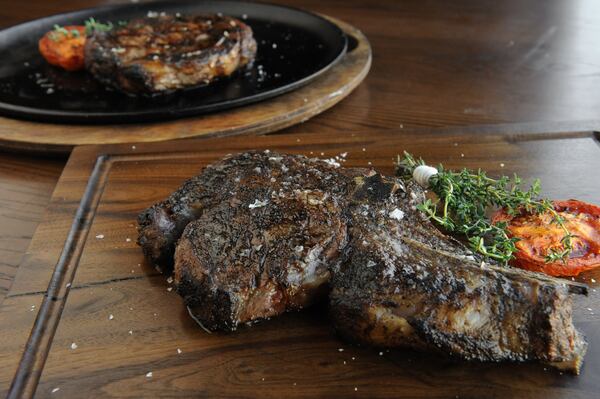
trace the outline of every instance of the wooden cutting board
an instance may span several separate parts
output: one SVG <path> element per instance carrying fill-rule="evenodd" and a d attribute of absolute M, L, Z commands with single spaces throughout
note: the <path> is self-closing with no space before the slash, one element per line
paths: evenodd
<path fill-rule="evenodd" d="M 491 364 L 469 363 L 407 350 L 380 351 L 343 344 L 332 332 L 324 305 L 301 313 L 290 314 L 227 334 L 203 332 L 189 317 L 179 297 L 169 289 L 169 284 L 145 261 L 136 243 L 135 219 L 138 212 L 174 191 L 183 181 L 223 155 L 255 148 L 325 157 L 348 152 L 346 166 L 372 166 L 383 173 L 391 173 L 396 154 L 406 149 L 433 164 L 442 162 L 448 167 L 484 168 L 493 175 L 517 173 L 542 178 L 544 194 L 552 198 L 575 198 L 600 204 L 600 148 L 597 135 L 589 131 L 537 134 L 532 126 L 512 126 L 412 132 L 366 132 L 362 135 L 308 133 L 295 136 L 281 135 L 195 140 L 162 143 L 76 148 L 56 188 L 45 219 L 38 228 L 10 292 L 0 310 L 0 393 L 6 394 L 12 385 L 12 396 L 63 397 L 205 397 L 239 398 L 364 397 L 556 398 L 595 397 L 600 390 L 600 295 L 597 291 L 600 270 L 583 275 L 579 280 L 591 285 L 589 297 L 575 298 L 574 319 L 590 343 L 581 376 L 564 375 L 539 364 Z"/>
<path fill-rule="evenodd" d="M 201 136 L 210 136 L 219 137 L 242 134 L 264 134 L 285 128 L 305 121 L 329 109 L 351 93 L 366 77 L 371 66 L 372 54 L 370 43 L 360 30 L 335 18 L 324 16 L 343 30 L 349 38 L 348 50 L 344 57 L 328 71 L 311 83 L 291 92 L 257 103 L 200 116 L 168 121 L 140 124 L 85 125 L 41 123 L 15 119 L 0 116 L 0 148 L 20 151 L 46 153 L 69 153 L 76 145 L 92 145 L 163 141 Z"/>

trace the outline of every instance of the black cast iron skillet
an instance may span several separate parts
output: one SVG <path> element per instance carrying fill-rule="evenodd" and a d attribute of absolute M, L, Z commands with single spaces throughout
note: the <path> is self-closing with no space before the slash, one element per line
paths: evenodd
<path fill-rule="evenodd" d="M 227 109 L 267 99 L 288 92 L 308 83 L 332 67 L 345 53 L 348 39 L 336 25 L 317 15 L 297 9 L 264 3 L 237 1 L 178 1 L 115 5 L 88 9 L 56 15 L 28 22 L 0 31 L 0 114 L 32 120 L 66 123 L 134 123 L 196 115 Z M 116 22 L 145 16 L 148 11 L 185 14 L 220 13 L 242 19 L 252 28 L 258 45 L 257 58 L 252 67 L 204 87 L 191 88 L 169 94 L 150 97 L 133 97 L 104 87 L 85 71 L 68 72 L 47 64 L 38 51 L 37 44 L 40 37 L 55 25 L 77 25 L 92 17 L 102 22 Z"/>

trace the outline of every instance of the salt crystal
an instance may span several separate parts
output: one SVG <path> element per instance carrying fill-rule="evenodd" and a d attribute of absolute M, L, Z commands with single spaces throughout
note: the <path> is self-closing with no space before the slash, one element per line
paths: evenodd
<path fill-rule="evenodd" d="M 253 209 L 265 206 L 268 204 L 268 200 L 262 201 L 255 199 L 254 203 L 248 205 L 250 206 L 247 206 L 251 209 Z"/>
<path fill-rule="evenodd" d="M 339 348 L 338 350 L 339 352 L 343 352 L 345 350 L 343 348 Z"/>
<path fill-rule="evenodd" d="M 152 372 L 148 372 L 146 375 L 147 378 L 152 378 L 153 374 Z"/>
<path fill-rule="evenodd" d="M 104 237 L 104 234 L 98 234 L 97 236 L 96 234 L 96 239 L 104 239 L 105 235 Z"/>
<path fill-rule="evenodd" d="M 59 391 L 61 389 L 58 387 L 54 388 L 51 390 L 51 393 L 55 393 Z"/>
<path fill-rule="evenodd" d="M 73 342 L 70 347 L 73 351 L 74 350 L 78 348 L 78 345 L 74 342 Z"/>
<path fill-rule="evenodd" d="M 328 159 L 322 160 L 326 163 L 331 166 L 336 167 L 336 168 L 341 166 L 340 163 L 335 160 L 336 159 L 330 158 L 332 159 Z"/>
<path fill-rule="evenodd" d="M 182 353 L 181 349 L 177 348 L 177 353 L 180 354 Z"/>
<path fill-rule="evenodd" d="M 128 331 L 129 335 L 133 335 L 133 331 L 131 330 Z"/>
<path fill-rule="evenodd" d="M 591 278 L 591 282 L 594 283 L 596 283 L 596 280 L 593 278 Z"/>
<path fill-rule="evenodd" d="M 125 242 L 126 241 L 127 242 L 131 242 L 132 241 L 131 238 L 126 238 Z"/>
<path fill-rule="evenodd" d="M 504 163 L 500 163 L 500 167 L 504 168 L 505 166 L 505 164 Z"/>
<path fill-rule="evenodd" d="M 111 313 L 108 318 L 109 320 L 113 320 L 114 318 L 114 317 Z"/>
<path fill-rule="evenodd" d="M 172 282 L 173 284 L 174 279 L 173 281 L 173 277 L 169 277 L 167 280 L 167 283 L 171 284 Z"/>
<path fill-rule="evenodd" d="M 399 221 L 403 219 L 405 215 L 405 213 L 401 210 L 397 208 L 395 208 L 389 215 L 389 217 L 395 219 Z"/>

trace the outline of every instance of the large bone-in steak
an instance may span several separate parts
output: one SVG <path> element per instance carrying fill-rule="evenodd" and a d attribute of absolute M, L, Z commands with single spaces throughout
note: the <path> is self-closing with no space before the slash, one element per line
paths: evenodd
<path fill-rule="evenodd" d="M 415 208 L 424 198 L 424 193 L 416 184 L 378 174 L 372 170 L 344 168 L 335 160 L 326 161 L 264 151 L 230 156 L 206 168 L 164 201 L 149 208 L 140 215 L 140 243 L 149 259 L 169 271 L 173 264 L 177 289 L 193 317 L 206 328 L 213 330 L 234 330 L 239 325 L 308 306 L 329 293 L 332 321 L 340 335 L 352 341 L 387 347 L 403 346 L 446 353 L 466 359 L 489 361 L 514 361 L 537 360 L 578 373 L 586 348 L 584 337 L 573 327 L 571 315 L 571 293 L 585 293 L 585 288 L 566 281 L 484 262 L 455 240 L 442 233 Z"/>

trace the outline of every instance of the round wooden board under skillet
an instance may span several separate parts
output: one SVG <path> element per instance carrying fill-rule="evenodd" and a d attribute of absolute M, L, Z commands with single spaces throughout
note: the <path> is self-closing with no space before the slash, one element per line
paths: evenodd
<path fill-rule="evenodd" d="M 171 121 L 140 124 L 94 125 L 53 124 L 18 120 L 0 116 L 0 147 L 20 151 L 51 153 L 68 153 L 74 146 L 96 144 L 114 144 L 163 141 L 200 136 L 221 136 L 241 134 L 264 134 L 303 122 L 328 109 L 340 101 L 361 83 L 369 71 L 372 56 L 370 44 L 362 32 L 350 25 L 330 17 L 326 17 L 344 30 L 349 39 L 347 52 L 339 62 L 311 83 L 296 90 L 265 101 L 221 112 Z"/>

